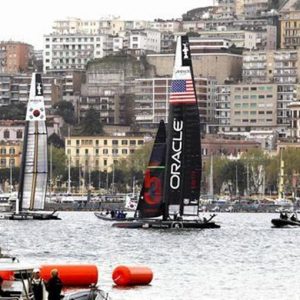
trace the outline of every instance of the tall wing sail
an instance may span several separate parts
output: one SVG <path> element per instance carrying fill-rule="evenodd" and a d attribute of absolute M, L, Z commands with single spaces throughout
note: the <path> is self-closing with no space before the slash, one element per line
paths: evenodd
<path fill-rule="evenodd" d="M 198 215 L 200 191 L 201 169 L 200 123 L 197 99 L 195 91 L 188 37 L 186 36 L 180 36 L 177 41 L 175 63 L 169 99 L 169 109 L 167 149 L 165 191 L 165 200 L 167 209 L 165 218 L 174 213 L 180 213 L 180 215 Z"/>
<path fill-rule="evenodd" d="M 24 136 L 22 163 L 21 176 L 20 181 L 19 200 L 21 210 L 40 210 L 44 208 L 47 184 L 47 140 L 46 119 L 43 94 L 43 90 L 41 74 L 33 73 L 31 83 L 29 100 L 27 105 L 26 122 Z"/>
<path fill-rule="evenodd" d="M 163 121 L 161 121 L 157 133 L 153 147 L 148 166 L 145 172 L 143 186 L 141 191 L 137 208 L 136 213 L 140 218 L 146 218 L 157 217 L 163 215 L 163 200 L 164 178 L 165 167 L 166 147 L 166 136 L 165 125 Z"/>

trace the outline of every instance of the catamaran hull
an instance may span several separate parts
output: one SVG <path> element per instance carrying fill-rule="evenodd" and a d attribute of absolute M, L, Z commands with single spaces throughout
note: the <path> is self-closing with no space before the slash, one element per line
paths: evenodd
<path fill-rule="evenodd" d="M 61 218 L 59 218 L 57 214 L 53 213 L 29 213 L 21 212 L 23 213 L 3 214 L 0 217 L 0 218 L 8 220 L 19 220 L 17 221 L 24 220 L 61 220 Z"/>
<path fill-rule="evenodd" d="M 147 229 L 200 229 L 216 229 L 221 227 L 217 224 L 213 222 L 208 222 L 186 221 L 134 221 L 132 222 L 117 222 L 112 225 L 114 227 L 121 228 L 140 229 L 138 228 Z"/>
<path fill-rule="evenodd" d="M 300 221 L 295 221 L 282 219 L 278 218 L 280 219 L 272 219 L 271 221 L 274 226 L 274 227 L 278 227 L 281 228 L 279 227 L 292 226 L 300 226 Z"/>

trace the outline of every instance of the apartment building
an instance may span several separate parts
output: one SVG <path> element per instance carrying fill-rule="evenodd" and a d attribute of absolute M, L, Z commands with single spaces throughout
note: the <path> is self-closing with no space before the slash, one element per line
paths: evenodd
<path fill-rule="evenodd" d="M 111 36 L 103 34 L 53 34 L 44 36 L 44 55 L 43 60 L 44 72 L 55 70 L 71 70 L 75 69 L 84 70 L 88 62 L 93 59 L 100 58 L 112 53 L 113 49 L 113 41 Z"/>
<path fill-rule="evenodd" d="M 268 9 L 269 1 L 267 0 L 244 0 L 244 16 L 247 18 L 257 18 L 258 16 L 262 16 Z"/>
<path fill-rule="evenodd" d="M 4 42 L 0 42 L 0 73 L 14 74 L 22 72 L 28 72 L 32 67 L 33 46 L 25 43 L 19 42 L 14 42 L 12 41 L 6 42 L 2 41 Z"/>
<path fill-rule="evenodd" d="M 181 31 L 181 22 L 174 20 L 175 21 L 161 20 L 157 20 L 159 21 L 154 21 L 149 24 L 151 29 L 160 31 L 161 32 L 169 32 L 176 33 Z"/>
<path fill-rule="evenodd" d="M 159 53 L 161 50 L 161 33 L 157 30 L 133 30 L 130 32 L 129 39 L 129 49 L 137 50 L 137 49 L 142 51 L 143 52 L 154 52 Z"/>
<path fill-rule="evenodd" d="M 135 95 L 136 95 L 135 104 L 135 111 L 136 121 L 141 127 L 148 128 L 155 128 L 161 120 L 168 121 L 168 110 L 169 106 L 168 102 L 171 83 L 172 79 L 167 77 L 163 78 L 135 79 L 136 88 Z M 215 78 L 195 78 L 195 85 L 199 108 L 200 120 L 203 127 L 210 125 L 215 123 L 215 116 L 214 112 L 215 108 L 215 97 L 214 99 L 216 82 Z"/>
<path fill-rule="evenodd" d="M 230 123 L 231 129 L 233 131 L 249 131 L 252 129 L 268 130 L 277 126 L 277 86 L 274 84 L 241 84 L 237 85 L 231 85 Z"/>
<path fill-rule="evenodd" d="M 145 139 L 143 135 L 124 135 L 108 136 L 93 136 L 89 137 L 83 136 L 72 136 L 66 139 L 65 154 L 70 157 L 71 167 L 80 167 L 87 171 L 99 170 L 100 171 L 112 171 L 114 165 L 115 165 L 122 159 L 135 152 L 136 150 L 144 145 Z"/>
<path fill-rule="evenodd" d="M 31 74 L 20 74 L 14 75 L 4 74 L 0 74 L 0 106 L 5 105 L 17 103 L 22 103 L 27 104 L 29 96 L 30 87 L 31 81 Z M 43 86 L 44 100 L 46 109 L 51 108 L 54 103 L 58 102 L 61 98 L 61 82 L 58 78 L 51 76 L 43 76 Z"/>
<path fill-rule="evenodd" d="M 283 48 L 294 49 L 299 48 L 300 44 L 300 38 L 299 34 L 300 30 L 300 12 L 298 9 L 297 11 L 293 11 L 285 12 L 281 18 L 280 21 L 280 47 Z"/>
<path fill-rule="evenodd" d="M 300 102 L 298 101 L 296 102 L 294 102 L 289 105 L 289 108 L 291 112 L 291 116 L 290 120 L 291 124 L 290 129 L 291 130 L 290 135 L 293 141 L 299 143 L 300 141 Z"/>
<path fill-rule="evenodd" d="M 20 167 L 21 161 L 22 144 L 21 142 L 11 141 L 0 141 L 0 169 L 8 168 L 13 167 Z"/>

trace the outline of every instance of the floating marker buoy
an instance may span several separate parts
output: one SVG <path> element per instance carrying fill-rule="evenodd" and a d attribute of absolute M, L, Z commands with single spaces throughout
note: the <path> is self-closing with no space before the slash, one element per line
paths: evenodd
<path fill-rule="evenodd" d="M 59 276 L 62 281 L 64 286 L 78 286 L 85 287 L 89 286 L 98 282 L 98 268 L 94 265 L 41 265 L 40 268 L 40 274 L 42 279 L 46 281 L 51 278 L 51 270 L 57 269 Z"/>
<path fill-rule="evenodd" d="M 139 285 L 146 285 L 150 283 L 152 281 L 153 277 L 153 273 L 151 269 L 147 267 L 141 267 L 123 266 L 119 266 L 114 269 L 112 276 L 112 278 L 116 285 L 122 286 Z"/>

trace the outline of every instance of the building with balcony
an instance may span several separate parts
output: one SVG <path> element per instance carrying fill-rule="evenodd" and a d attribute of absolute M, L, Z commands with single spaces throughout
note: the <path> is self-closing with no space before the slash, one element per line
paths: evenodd
<path fill-rule="evenodd" d="M 136 150 L 144 145 L 145 139 L 143 135 L 135 136 L 122 134 L 124 135 L 98 136 L 93 136 L 89 137 L 85 136 L 73 136 L 66 138 L 65 154 L 70 157 L 71 167 L 80 167 L 86 171 L 86 172 L 95 170 L 111 172 L 113 168 L 120 160 L 125 158 L 129 155 L 134 153 Z"/>
<path fill-rule="evenodd" d="M 156 128 L 161 119 L 168 123 L 168 115 L 169 103 L 168 105 L 169 93 L 172 79 L 166 77 L 163 78 L 135 79 L 135 85 L 136 89 L 135 94 L 136 95 L 135 102 L 135 111 L 136 123 L 145 128 Z M 195 86 L 199 108 L 200 122 L 204 130 L 205 126 L 207 132 L 209 125 L 215 124 L 215 92 L 216 80 L 213 78 L 195 78 Z"/>
<path fill-rule="evenodd" d="M 43 62 L 44 72 L 56 70 L 71 70 L 75 69 L 84 70 L 88 62 L 93 59 L 100 58 L 112 53 L 113 49 L 113 41 L 112 36 L 101 34 L 54 34 L 44 35 L 44 53 Z"/>
<path fill-rule="evenodd" d="M 294 49 L 299 48 L 300 44 L 300 38 L 299 34 L 300 30 L 300 11 L 298 10 L 292 10 L 294 11 L 289 11 L 284 13 L 280 20 L 280 47 L 283 48 Z"/>

